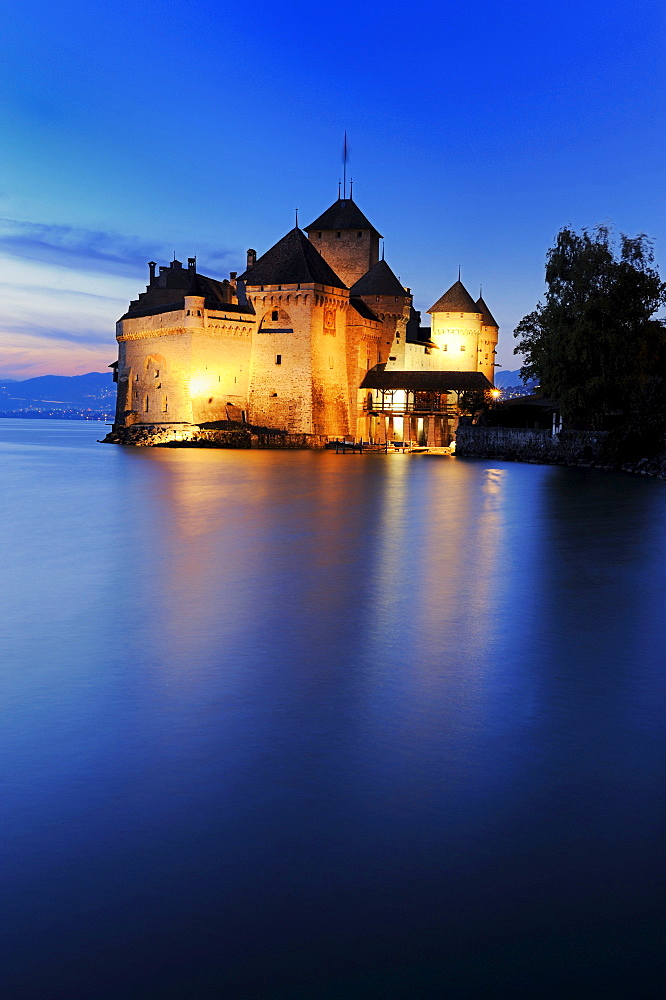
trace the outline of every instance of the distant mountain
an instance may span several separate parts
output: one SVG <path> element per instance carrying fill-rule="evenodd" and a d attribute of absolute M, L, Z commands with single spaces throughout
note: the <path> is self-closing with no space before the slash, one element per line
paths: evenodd
<path fill-rule="evenodd" d="M 104 416 L 111 415 L 115 410 L 116 387 L 111 373 L 92 372 L 81 376 L 70 376 L 46 375 L 20 381 L 12 380 L 0 380 L 0 413 L 14 416 L 44 414 L 49 415 L 62 413 L 73 416 L 79 415 L 83 417 L 93 413 Z"/>
<path fill-rule="evenodd" d="M 520 369 L 513 371 L 499 371 L 495 373 L 495 387 L 503 389 L 509 387 L 522 387 L 524 384 L 520 374 Z M 532 386 L 537 384 L 535 380 L 531 379 L 524 383 L 528 386 Z"/>

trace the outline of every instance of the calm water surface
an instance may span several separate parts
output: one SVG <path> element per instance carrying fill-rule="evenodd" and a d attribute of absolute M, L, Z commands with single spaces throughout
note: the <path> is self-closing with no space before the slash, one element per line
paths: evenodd
<path fill-rule="evenodd" d="M 76 422 L 0 420 L 2 578 L 0 959 L 3 998 L 228 998 L 232 1000 L 328 1000 L 502 997 L 564 998 L 661 996 L 664 871 L 666 484 L 593 471 L 413 456 L 337 456 L 333 454 L 131 449 L 96 444 L 103 426 Z"/>

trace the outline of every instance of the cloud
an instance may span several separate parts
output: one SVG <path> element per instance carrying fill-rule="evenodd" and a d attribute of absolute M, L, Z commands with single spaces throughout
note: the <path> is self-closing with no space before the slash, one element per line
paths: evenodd
<path fill-rule="evenodd" d="M 15 258 L 43 263 L 80 271 L 91 271 L 134 276 L 139 269 L 144 269 L 147 261 L 154 258 L 160 252 L 156 246 L 140 239 L 106 231 L 85 229 L 68 226 L 26 222 L 0 217 L 0 250 Z"/>
<path fill-rule="evenodd" d="M 86 372 L 116 356 L 115 323 L 145 285 L 148 260 L 167 261 L 171 253 L 160 253 L 155 244 L 114 232 L 29 222 L 0 217 L 0 298 L 3 304 L 0 319 L 0 366 L 2 374 L 23 377 L 38 374 Z M 204 256 L 206 273 L 211 262 L 235 256 L 218 247 Z"/>
<path fill-rule="evenodd" d="M 0 251 L 16 259 L 31 261 L 74 270 L 136 277 L 138 272 L 144 272 L 148 260 L 165 261 L 171 259 L 171 250 L 156 243 L 111 231 L 93 230 L 70 226 L 20 221 L 6 217 L 0 219 Z M 201 259 L 219 265 L 237 257 L 236 252 L 217 247 L 211 248 L 202 247 Z"/>
<path fill-rule="evenodd" d="M 116 351 L 114 336 L 108 329 L 96 329 L 91 326 L 86 326 L 82 329 L 73 329 L 72 326 L 61 327 L 47 323 L 25 321 L 23 322 L 4 322 L 0 328 L 0 342 L 10 343 L 18 337 L 22 338 L 26 336 L 33 337 L 43 340 L 54 340 L 83 345 L 105 345 L 107 350 Z"/>
<path fill-rule="evenodd" d="M 41 336 L 37 333 L 24 332 L 7 338 L 0 334 L 0 377 L 7 378 L 23 379 L 46 374 L 58 374 L 69 375 L 84 374 L 90 371 L 105 371 L 116 356 L 115 345 L 80 344 L 73 350 L 71 341 L 56 339 L 60 331 L 52 331 L 51 336 Z"/>

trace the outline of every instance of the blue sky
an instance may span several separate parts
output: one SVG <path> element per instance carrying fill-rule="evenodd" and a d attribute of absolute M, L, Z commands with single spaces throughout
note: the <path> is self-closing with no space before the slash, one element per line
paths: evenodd
<path fill-rule="evenodd" d="M 512 329 L 542 294 L 545 253 L 561 225 L 581 227 L 603 222 L 629 233 L 645 232 L 655 239 L 657 263 L 666 257 L 663 187 L 666 24 L 661 2 L 510 2 L 380 4 L 232 3 L 112 2 L 102 5 L 38 0 L 20 9 L 7 3 L 2 17 L 4 44 L 0 76 L 3 152 L 0 168 L 0 375 L 18 377 L 55 372 L 71 374 L 104 369 L 115 357 L 114 322 L 147 281 L 146 261 L 197 256 L 200 271 L 218 276 L 242 268 L 249 245 L 262 253 L 292 227 L 296 206 L 302 225 L 312 221 L 337 195 L 343 129 L 348 129 L 355 200 L 386 239 L 386 259 L 415 296 L 416 308 L 427 309 L 458 275 L 475 295 L 482 281 L 484 296 L 501 326 L 499 362 L 515 369 Z"/>

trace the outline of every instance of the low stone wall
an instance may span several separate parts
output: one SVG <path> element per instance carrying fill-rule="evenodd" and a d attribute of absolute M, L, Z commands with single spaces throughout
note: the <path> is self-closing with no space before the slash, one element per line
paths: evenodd
<path fill-rule="evenodd" d="M 203 447 L 237 449 L 271 449 L 304 450 L 325 448 L 328 438 L 319 435 L 293 434 L 245 425 L 237 425 L 224 428 L 208 428 L 191 425 L 166 425 L 156 426 L 135 424 L 129 427 L 116 427 L 104 438 L 103 443 L 109 443 L 140 447 Z"/>
<path fill-rule="evenodd" d="M 487 427 L 462 425 L 458 428 L 456 440 L 456 455 L 462 457 L 494 459 L 544 464 L 576 465 L 597 468 L 609 471 L 623 471 L 666 480 L 666 453 L 634 462 L 619 464 L 609 464 L 603 456 L 603 444 L 608 432 L 563 431 L 554 438 L 549 430 Z"/>
<path fill-rule="evenodd" d="M 528 462 L 566 464 L 593 463 L 599 461 L 606 432 L 595 432 L 564 430 L 554 437 L 550 430 L 540 429 L 507 428 L 470 425 L 459 425 L 456 436 L 456 455 L 460 457 L 489 458 Z"/>

